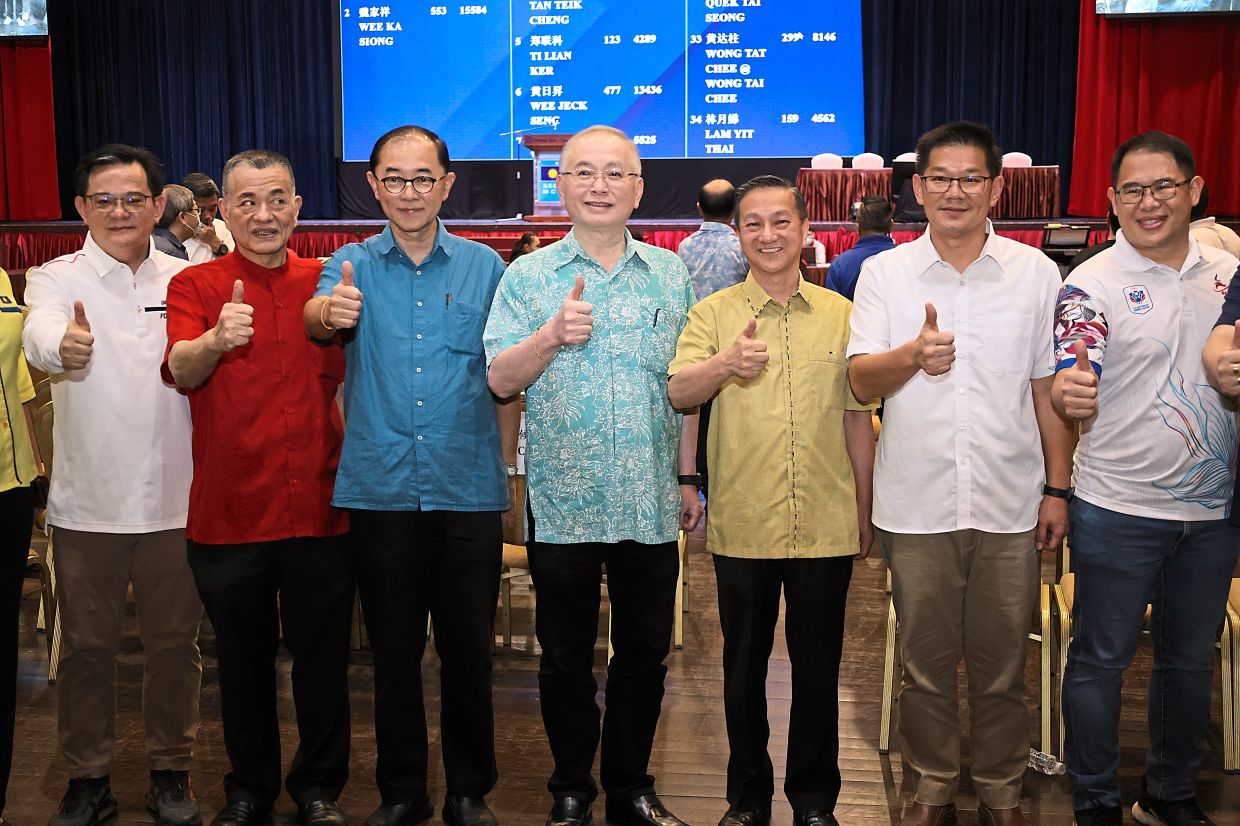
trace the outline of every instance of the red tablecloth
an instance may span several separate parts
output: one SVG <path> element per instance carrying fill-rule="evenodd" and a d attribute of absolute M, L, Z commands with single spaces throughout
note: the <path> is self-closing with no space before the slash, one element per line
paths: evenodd
<path fill-rule="evenodd" d="M 803 168 L 798 171 L 796 185 L 806 200 L 810 221 L 850 221 L 851 208 L 854 203 L 862 200 L 866 195 L 875 194 L 891 199 L 891 169 L 815 169 Z"/>
<path fill-rule="evenodd" d="M 995 207 L 991 212 L 991 217 L 997 219 L 1054 218 L 1060 215 L 1060 191 L 1059 166 L 1055 166 L 1007 167 L 1002 170 L 1005 186 Z"/>

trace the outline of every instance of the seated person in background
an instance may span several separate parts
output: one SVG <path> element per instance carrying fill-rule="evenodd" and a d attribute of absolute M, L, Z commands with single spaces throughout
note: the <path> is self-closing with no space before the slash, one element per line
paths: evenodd
<path fill-rule="evenodd" d="M 169 184 L 164 187 L 165 205 L 162 214 L 153 231 L 152 236 L 156 249 L 169 255 L 188 261 L 189 257 L 185 243 L 196 235 L 202 226 L 198 216 L 200 209 L 195 205 L 192 193 L 185 187 L 175 184 Z"/>
<path fill-rule="evenodd" d="M 203 228 L 199 235 L 186 244 L 191 263 L 202 263 L 224 255 L 234 249 L 232 234 L 223 221 L 217 217 L 220 192 L 215 182 L 204 173 L 195 172 L 186 175 L 181 184 L 193 193 L 195 203 L 201 210 L 199 215 Z"/>
<path fill-rule="evenodd" d="M 1216 219 L 1207 215 L 1209 203 L 1208 188 L 1203 182 L 1200 198 L 1191 213 L 1190 233 L 1199 243 L 1221 249 L 1240 259 L 1240 236 L 1228 226 L 1216 223 Z"/>
<path fill-rule="evenodd" d="M 812 229 L 807 229 L 803 241 L 803 248 L 813 248 L 814 252 L 814 265 L 818 266 L 822 266 L 826 265 L 826 249 L 824 244 L 815 237 Z"/>
<path fill-rule="evenodd" d="M 509 260 L 509 264 L 521 256 L 537 250 L 542 245 L 539 238 L 534 232 L 527 232 L 522 234 L 518 240 L 513 245 Z"/>
<path fill-rule="evenodd" d="M 1108 233 L 1108 239 L 1079 251 L 1069 264 L 1068 273 L 1070 273 L 1087 260 L 1111 247 L 1115 244 L 1116 235 L 1119 230 L 1119 222 L 1112 208 L 1108 207 L 1107 219 Z"/>
<path fill-rule="evenodd" d="M 824 286 L 852 300 L 863 263 L 873 255 L 894 248 L 895 244 L 890 235 L 892 224 L 892 210 L 890 202 L 884 197 L 877 195 L 868 195 L 862 201 L 857 214 L 857 226 L 860 237 L 854 247 L 837 255 L 832 263 Z"/>
<path fill-rule="evenodd" d="M 735 188 L 726 179 L 715 179 L 705 184 L 700 191 L 696 205 L 703 222 L 699 229 L 683 240 L 677 251 L 689 272 L 696 300 L 701 300 L 714 292 L 742 281 L 748 272 L 748 264 L 743 255 L 738 237 L 730 226 Z"/>

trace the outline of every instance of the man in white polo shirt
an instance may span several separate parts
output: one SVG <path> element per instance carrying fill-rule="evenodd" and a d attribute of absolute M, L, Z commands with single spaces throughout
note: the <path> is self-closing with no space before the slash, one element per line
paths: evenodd
<path fill-rule="evenodd" d="M 1190 236 L 1190 213 L 1203 185 L 1191 150 L 1182 140 L 1159 131 L 1133 137 L 1114 152 L 1108 197 L 1121 227 L 1114 245 L 1076 268 L 1062 287 L 1056 313 L 1057 372 L 1054 385 L 1055 405 L 1083 423 L 1076 459 L 1076 497 L 1072 506 L 1071 563 L 1076 575 L 1074 630 L 1063 686 L 1067 768 L 1075 787 L 1074 804 L 1078 826 L 1120 824 L 1123 816 L 1116 774 L 1120 760 L 1118 733 L 1123 673 L 1134 657 L 1148 604 L 1152 604 L 1151 626 L 1155 660 L 1150 679 L 1148 721 L 1150 745 L 1134 817 L 1146 826 L 1210 824 L 1193 797 L 1210 709 L 1213 651 L 1238 553 L 1240 533 L 1226 522 L 1236 438 L 1232 413 L 1203 367 L 1202 350 L 1223 305 L 1224 292 L 1238 262 L 1231 254 L 1200 244 Z"/>
<path fill-rule="evenodd" d="M 971 774 L 979 799 L 978 824 L 1005 826 L 1024 822 L 1018 806 L 1029 743 L 1024 683 L 1025 644 L 1038 584 L 1037 548 L 1057 547 L 1066 528 L 1072 429 L 1050 406 L 1052 313 L 1059 282 L 1057 267 L 1038 250 L 996 235 L 987 215 L 1003 188 L 998 150 L 987 127 L 959 121 L 933 129 L 918 140 L 914 193 L 926 211 L 929 228 L 924 236 L 868 259 L 857 284 L 848 351 L 852 386 L 857 399 L 885 398 L 885 413 L 875 466 L 873 519 L 877 539 L 891 570 L 904 670 L 899 716 L 903 756 L 913 775 L 914 794 L 901 822 L 905 826 L 939 826 L 954 823 L 960 759 L 957 666 L 963 655 L 969 675 Z"/>
<path fill-rule="evenodd" d="M 166 344 L 165 298 L 169 280 L 189 263 L 155 250 L 150 234 L 164 207 L 162 169 L 150 151 L 113 143 L 83 156 L 75 169 L 76 207 L 89 231 L 83 248 L 30 271 L 25 296 L 31 310 L 22 336 L 30 362 L 53 375 L 55 454 L 47 520 L 54 526 L 55 560 L 63 645 L 57 689 L 59 740 L 70 774 L 68 790 L 49 826 L 91 826 L 118 814 L 109 781 L 115 736 L 116 662 L 128 586 L 133 585 L 144 658 L 143 709 L 151 784 L 147 804 L 165 826 L 190 826 L 202 820 L 189 786 L 188 772 L 197 725 L 201 666 L 197 637 L 202 608 L 188 564 L 185 533 L 191 472 L 189 409 L 185 398 L 161 382 L 159 370 Z"/>

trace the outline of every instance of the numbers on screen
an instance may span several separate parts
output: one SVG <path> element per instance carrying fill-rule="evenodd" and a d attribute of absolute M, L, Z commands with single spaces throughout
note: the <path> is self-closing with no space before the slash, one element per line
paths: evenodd
<path fill-rule="evenodd" d="M 781 123 L 788 124 L 798 123 L 800 119 L 800 114 L 790 113 L 781 115 Z"/>
<path fill-rule="evenodd" d="M 609 35 L 603 35 L 603 41 L 604 45 L 614 45 L 619 44 L 623 41 L 620 35 L 611 34 Z"/>
<path fill-rule="evenodd" d="M 428 9 L 431 16 L 440 16 L 447 15 L 448 10 L 446 6 L 432 6 Z"/>
<path fill-rule="evenodd" d="M 804 39 L 804 34 L 801 32 L 784 32 L 781 36 L 781 42 L 786 43 L 797 42 Z"/>
<path fill-rule="evenodd" d="M 810 121 L 814 123 L 836 123 L 836 115 L 833 113 L 816 113 L 816 114 L 811 115 Z"/>

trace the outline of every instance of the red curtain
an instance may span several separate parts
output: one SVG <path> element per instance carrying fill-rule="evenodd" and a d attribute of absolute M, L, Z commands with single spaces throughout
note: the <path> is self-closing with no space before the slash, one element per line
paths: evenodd
<path fill-rule="evenodd" d="M 52 96 L 53 92 L 50 42 L 39 45 L 20 45 L 0 44 L 0 220 L 57 220 L 62 217 L 59 205 Z"/>
<path fill-rule="evenodd" d="M 1192 148 L 1210 193 L 1210 214 L 1240 216 L 1240 94 L 1240 15 L 1221 15 L 1128 19 L 1098 17 L 1093 0 L 1083 0 L 1081 7 L 1074 158 L 1068 212 L 1077 215 L 1105 215 L 1106 190 L 1110 183 L 1110 159 L 1115 147 L 1131 136 L 1154 128 L 1183 138 Z"/>

